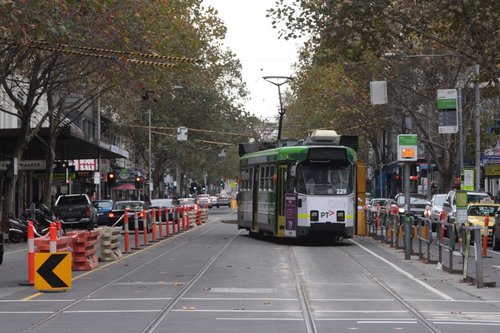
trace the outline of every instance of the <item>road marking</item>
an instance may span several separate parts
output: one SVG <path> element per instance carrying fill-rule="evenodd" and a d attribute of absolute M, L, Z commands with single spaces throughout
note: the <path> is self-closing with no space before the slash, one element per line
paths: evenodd
<path fill-rule="evenodd" d="M 355 321 L 359 324 L 417 324 L 417 321 L 415 320 L 384 320 L 386 321 L 378 320 L 361 320 L 359 321 Z"/>
<path fill-rule="evenodd" d="M 220 318 L 216 318 L 216 320 L 233 321 L 303 321 L 303 319 L 301 318 L 281 318 L 283 317 L 275 318 L 222 318 L 218 317 Z"/>
<path fill-rule="evenodd" d="M 387 264 L 393 268 L 397 271 L 406 276 L 410 279 L 432 292 L 446 300 L 450 301 L 454 301 L 454 299 L 448 295 L 442 292 L 422 281 L 416 278 L 411 274 L 407 272 L 395 264 L 377 254 L 354 240 L 350 239 L 350 241 L 358 246 L 375 257 Z"/>
<path fill-rule="evenodd" d="M 85 299 L 86 302 L 109 301 L 159 301 L 171 300 L 173 298 L 169 297 L 165 297 L 167 298 L 107 298 L 97 299 L 95 298 Z"/>
<path fill-rule="evenodd" d="M 70 310 L 64 311 L 62 312 L 66 314 L 87 313 L 150 313 L 154 312 L 156 313 L 161 311 L 161 309 L 143 310 L 139 309 L 135 310 L 125 310 L 121 309 L 119 310 Z"/>
<path fill-rule="evenodd" d="M 277 293 L 276 289 L 272 288 L 210 288 L 209 292 L 230 293 Z"/>

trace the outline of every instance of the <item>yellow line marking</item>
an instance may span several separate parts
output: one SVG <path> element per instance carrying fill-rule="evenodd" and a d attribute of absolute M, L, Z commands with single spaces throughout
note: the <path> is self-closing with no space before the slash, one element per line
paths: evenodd
<path fill-rule="evenodd" d="M 36 293 L 27 297 L 22 299 L 22 301 L 27 301 L 32 299 L 38 296 L 44 294 L 39 292 L 37 293 Z"/>

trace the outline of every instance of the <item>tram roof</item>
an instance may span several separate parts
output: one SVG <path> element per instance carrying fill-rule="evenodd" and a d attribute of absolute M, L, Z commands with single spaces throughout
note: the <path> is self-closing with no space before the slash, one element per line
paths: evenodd
<path fill-rule="evenodd" d="M 315 146 L 289 146 L 263 150 L 246 154 L 240 157 L 240 162 L 243 164 L 248 164 L 269 163 L 281 161 L 300 161 L 307 160 L 310 149 L 340 148 L 346 149 L 347 155 L 347 159 L 351 162 L 355 162 L 357 158 L 357 155 L 355 150 L 349 147 L 343 146 L 327 146 L 321 145 Z"/>

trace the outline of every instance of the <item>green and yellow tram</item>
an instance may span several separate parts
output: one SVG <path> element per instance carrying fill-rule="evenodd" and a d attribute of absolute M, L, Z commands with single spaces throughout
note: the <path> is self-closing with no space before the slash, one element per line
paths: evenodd
<path fill-rule="evenodd" d="M 240 177 L 238 197 L 238 228 L 248 230 L 253 234 L 263 234 L 278 237 L 299 237 L 319 235 L 337 238 L 351 237 L 355 233 L 357 202 L 356 184 L 357 160 L 357 136 L 338 136 L 335 131 L 325 130 L 314 130 L 308 139 L 298 142 L 294 145 L 262 150 L 249 145 L 240 145 Z"/>

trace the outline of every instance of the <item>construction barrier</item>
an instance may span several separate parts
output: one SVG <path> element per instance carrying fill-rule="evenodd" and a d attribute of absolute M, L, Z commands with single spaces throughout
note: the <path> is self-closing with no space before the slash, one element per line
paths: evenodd
<path fill-rule="evenodd" d="M 101 230 L 101 255 L 100 257 L 101 261 L 114 261 L 121 257 L 122 257 L 122 253 L 120 249 L 120 242 L 119 240 L 121 231 L 121 227 L 107 227 Z"/>
<path fill-rule="evenodd" d="M 80 271 L 86 271 L 94 269 L 98 267 L 98 259 L 96 253 L 97 250 L 96 247 L 100 234 L 100 229 L 96 229 L 91 231 L 74 231 L 69 233 L 72 240 L 73 252 L 73 270 Z"/>
<path fill-rule="evenodd" d="M 68 252 L 72 252 L 72 237 L 68 236 L 57 237 L 51 241 L 49 235 L 44 235 L 46 236 L 39 237 L 34 240 L 35 252 Z M 51 242 L 52 244 L 52 249 L 51 248 Z M 55 250 L 56 251 L 51 251 L 51 250 Z"/>
<path fill-rule="evenodd" d="M 197 222 L 197 212 L 200 210 L 196 210 L 192 208 L 194 207 L 190 207 L 188 211 L 188 219 L 189 223 L 188 224 L 188 228 L 192 228 L 196 226 Z"/>
<path fill-rule="evenodd" d="M 205 223 L 208 222 L 208 209 L 204 208 L 205 209 L 201 209 L 200 216 L 201 223 Z"/>
<path fill-rule="evenodd" d="M 202 214 L 202 210 L 200 209 L 196 211 L 196 218 L 195 216 L 196 222 L 195 220 L 196 225 L 201 225 L 202 223 L 202 217 L 201 219 Z"/>

